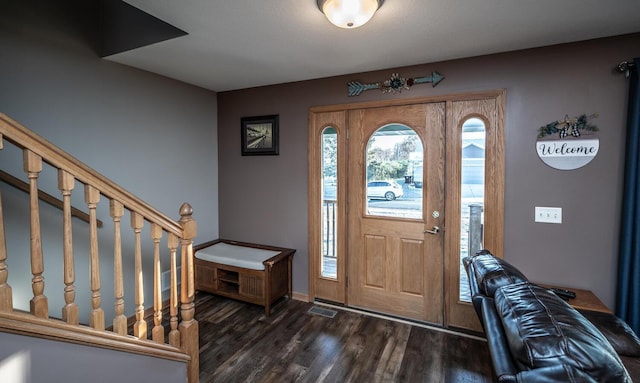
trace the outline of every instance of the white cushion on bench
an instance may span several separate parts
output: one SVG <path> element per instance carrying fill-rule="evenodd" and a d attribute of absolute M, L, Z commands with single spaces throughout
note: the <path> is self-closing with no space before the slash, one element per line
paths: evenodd
<path fill-rule="evenodd" d="M 263 262 L 268 259 L 280 253 L 280 251 L 275 251 L 235 245 L 220 242 L 210 246 L 199 250 L 195 253 L 195 257 L 202 260 L 208 261 L 231 266 L 256 270 L 265 270 Z"/>

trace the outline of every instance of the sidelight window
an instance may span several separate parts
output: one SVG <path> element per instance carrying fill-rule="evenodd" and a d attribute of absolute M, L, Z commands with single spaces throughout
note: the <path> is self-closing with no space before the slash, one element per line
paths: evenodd
<path fill-rule="evenodd" d="M 486 131 L 484 122 L 478 118 L 470 118 L 465 121 L 462 127 L 460 180 L 461 200 L 460 222 L 461 226 L 460 245 L 460 260 L 468 255 L 472 255 L 483 248 L 484 236 L 483 230 L 484 224 L 485 189 L 485 159 Z M 460 299 L 464 301 L 471 301 L 467 275 L 461 262 L 460 267 Z"/>
<path fill-rule="evenodd" d="M 322 157 L 322 245 L 321 252 L 322 256 L 321 267 L 321 277 L 337 279 L 337 273 L 338 241 L 337 208 L 338 168 L 337 170 L 338 159 L 337 132 L 335 128 L 328 127 L 323 130 L 322 135 L 321 149 Z"/>

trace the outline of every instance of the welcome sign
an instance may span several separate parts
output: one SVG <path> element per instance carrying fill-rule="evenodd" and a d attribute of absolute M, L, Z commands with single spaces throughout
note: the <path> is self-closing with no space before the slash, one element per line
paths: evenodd
<path fill-rule="evenodd" d="M 538 141 L 536 144 L 537 153 L 540 159 L 547 165 L 556 169 L 565 170 L 570 170 L 579 168 L 586 165 L 597 155 L 599 148 L 599 139 L 571 139 L 569 140 L 552 140 Z"/>
<path fill-rule="evenodd" d="M 597 155 L 599 148 L 599 139 L 597 135 L 598 128 L 587 122 L 587 119 L 598 116 L 595 114 L 590 116 L 582 115 L 575 118 L 570 118 L 567 116 L 562 120 L 555 121 L 540 128 L 536 148 L 538 156 L 545 164 L 556 169 L 565 170 L 570 170 L 579 168 L 586 165 Z"/>

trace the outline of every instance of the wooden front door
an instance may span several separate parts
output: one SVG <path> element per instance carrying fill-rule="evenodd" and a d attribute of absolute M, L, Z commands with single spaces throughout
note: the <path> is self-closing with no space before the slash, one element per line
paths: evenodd
<path fill-rule="evenodd" d="M 310 116 L 309 147 L 309 297 L 313 300 L 322 300 L 442 325 L 449 328 L 461 328 L 479 331 L 480 325 L 471 304 L 468 283 L 461 259 L 481 248 L 489 249 L 498 257 L 503 257 L 504 133 L 505 92 L 500 90 L 413 100 L 411 105 L 402 100 L 312 108 Z M 387 190 L 389 180 L 400 184 Z M 394 146 L 381 145 L 388 139 L 395 142 Z"/>
<path fill-rule="evenodd" d="M 350 110 L 349 115 L 348 164 L 347 223 L 348 282 L 347 305 L 443 325 L 444 229 L 445 102 Z M 387 149 L 371 147 L 375 143 L 400 132 L 416 134 L 415 144 L 408 159 L 412 177 L 398 183 L 404 191 L 385 183 L 394 180 L 378 179 L 375 169 L 385 167 L 381 162 L 386 150 L 398 150 L 402 145 Z M 383 187 L 392 187 L 390 195 Z"/>

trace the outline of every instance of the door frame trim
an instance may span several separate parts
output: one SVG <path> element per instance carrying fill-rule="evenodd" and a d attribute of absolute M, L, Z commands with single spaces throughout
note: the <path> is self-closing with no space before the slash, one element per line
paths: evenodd
<path fill-rule="evenodd" d="M 341 104 L 334 104 L 309 107 L 309 122 L 311 125 L 312 119 L 312 114 L 317 113 L 341 111 L 346 111 L 354 109 L 365 109 L 381 107 L 396 106 L 427 103 L 454 101 L 465 101 L 479 99 L 494 98 L 506 94 L 506 89 L 497 89 L 493 90 L 450 94 L 391 100 L 381 100 Z"/>

